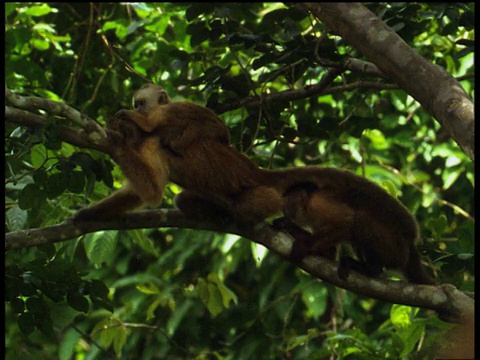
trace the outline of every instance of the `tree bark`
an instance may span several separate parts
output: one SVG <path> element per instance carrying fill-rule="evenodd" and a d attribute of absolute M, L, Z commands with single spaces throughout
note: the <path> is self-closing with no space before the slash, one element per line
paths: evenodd
<path fill-rule="evenodd" d="M 360 3 L 299 3 L 301 7 L 308 10 L 324 22 L 334 33 L 339 35 L 357 49 L 404 90 L 421 103 L 424 108 L 431 113 L 472 160 L 474 159 L 474 106 L 472 101 L 458 81 L 442 68 L 431 63 L 415 52 L 410 46 L 379 18 Z"/>

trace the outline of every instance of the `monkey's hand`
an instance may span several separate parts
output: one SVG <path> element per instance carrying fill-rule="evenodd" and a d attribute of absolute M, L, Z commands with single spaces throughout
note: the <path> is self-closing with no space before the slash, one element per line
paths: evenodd
<path fill-rule="evenodd" d="M 136 123 L 132 121 L 127 117 L 121 116 L 122 117 L 115 116 L 110 118 L 107 124 L 106 131 L 108 138 L 110 146 L 114 148 L 125 146 L 128 146 L 134 148 L 138 146 L 144 138 L 145 134 L 142 130 Z M 121 110 L 120 112 L 127 110 Z"/>
<path fill-rule="evenodd" d="M 115 114 L 115 118 L 121 120 L 128 121 L 132 121 L 134 111 L 132 110 L 121 109 Z"/>
<path fill-rule="evenodd" d="M 115 117 L 121 120 L 135 123 L 143 132 L 148 133 L 152 133 L 157 129 L 158 125 L 155 121 L 150 118 L 149 115 L 144 112 L 141 112 L 132 110 L 128 110 L 122 109 L 116 113 Z"/>

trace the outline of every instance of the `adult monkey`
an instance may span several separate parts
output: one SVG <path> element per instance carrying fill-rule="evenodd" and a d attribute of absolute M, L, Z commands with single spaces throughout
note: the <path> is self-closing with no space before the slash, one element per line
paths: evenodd
<path fill-rule="evenodd" d="M 328 255 L 339 242 L 348 241 L 362 261 L 349 261 L 348 266 L 375 276 L 385 267 L 399 269 L 413 282 L 431 284 L 435 283 L 425 272 L 414 244 L 418 236 L 418 228 L 415 220 L 402 204 L 377 185 L 348 171 L 314 166 L 281 170 L 262 170 L 248 158 L 229 145 L 221 130 L 226 127 L 214 113 L 202 106 L 170 106 L 177 103 L 160 103 L 156 100 L 163 89 L 149 84 L 134 95 L 137 110 L 123 110 L 116 115 L 115 121 L 128 123 L 127 129 L 136 125 L 141 140 L 135 144 L 139 149 L 146 144 L 158 144 L 158 149 L 152 152 L 154 161 L 148 158 L 152 154 L 141 152 L 147 158 L 142 164 L 147 167 L 159 159 L 166 162 L 165 172 L 169 180 L 187 189 L 176 197 L 175 203 L 185 214 L 196 217 L 208 216 L 209 212 L 230 214 L 244 221 L 255 222 L 261 221 L 283 210 L 287 221 L 297 226 L 312 229 L 311 233 L 293 230 L 297 249 L 292 255 L 295 260 L 307 255 Z M 144 180 L 126 176 L 131 183 L 140 182 Z M 343 274 L 348 276 L 348 268 Z M 127 164 L 132 168 L 136 164 Z"/>

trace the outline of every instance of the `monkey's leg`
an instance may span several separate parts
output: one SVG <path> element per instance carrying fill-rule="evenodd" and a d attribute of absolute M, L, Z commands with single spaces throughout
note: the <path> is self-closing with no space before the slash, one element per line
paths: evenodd
<path fill-rule="evenodd" d="M 364 261 L 357 260 L 349 256 L 342 256 L 339 263 L 338 274 L 341 279 L 346 280 L 352 270 L 356 271 L 366 276 L 371 277 L 378 277 L 383 271 L 383 266 L 378 263 L 368 263 Z"/>
<path fill-rule="evenodd" d="M 222 206 L 215 202 L 206 198 L 202 197 L 195 193 L 190 191 L 185 190 L 175 196 L 174 203 L 176 207 L 189 217 L 202 220 L 202 219 L 209 220 L 215 219 L 222 223 L 228 222 L 232 220 L 233 216 L 226 206 Z"/>
<path fill-rule="evenodd" d="M 282 210 L 283 202 L 282 196 L 275 188 L 266 186 L 259 186 L 244 191 L 239 195 L 235 197 L 232 209 L 233 213 L 242 220 L 256 223 L 265 220 L 265 219 L 278 213 Z"/>
<path fill-rule="evenodd" d="M 284 217 L 273 220 L 272 225 L 277 229 L 288 232 L 295 240 L 290 256 L 290 260 L 294 262 L 299 262 L 308 255 L 318 255 L 334 261 L 335 259 L 337 250 L 335 245 L 328 247 L 320 253 L 312 249 L 315 242 L 316 237 L 309 232 L 300 227 L 285 217 Z"/>

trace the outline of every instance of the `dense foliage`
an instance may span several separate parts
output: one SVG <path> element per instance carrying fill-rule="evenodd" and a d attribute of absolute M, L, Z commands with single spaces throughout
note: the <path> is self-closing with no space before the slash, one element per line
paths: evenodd
<path fill-rule="evenodd" d="M 132 93 L 149 79 L 163 86 L 173 99 L 188 99 L 216 110 L 228 125 L 234 145 L 263 167 L 274 168 L 318 164 L 350 169 L 375 181 L 395 193 L 419 220 L 422 238 L 419 246 L 440 281 L 453 283 L 463 290 L 473 290 L 473 163 L 448 136 L 432 116 L 405 92 L 392 86 L 383 78 L 347 70 L 320 93 L 304 95 L 302 90 L 319 82 L 330 69 L 340 67 L 347 58 L 363 58 L 356 50 L 299 7 L 275 3 L 174 4 L 134 3 L 6 3 L 5 78 L 7 88 L 22 94 L 63 101 L 102 123 L 121 108 L 129 108 Z M 168 228 L 151 230 L 103 231 L 53 245 L 7 252 L 6 257 L 6 353 L 7 359 L 102 359 L 109 358 L 176 359 L 327 358 L 335 353 L 338 358 L 399 358 L 411 355 L 434 339 L 439 323 L 432 313 L 360 296 L 321 282 L 248 240 L 221 233 Z M 56 134 L 60 120 L 53 118 L 49 126 L 29 128 L 6 122 L 6 231 L 57 225 L 81 208 L 104 197 L 121 184 L 122 176 L 108 155 L 59 141 Z M 473 97 L 473 3 L 374 3 L 366 4 L 420 54 L 458 78 L 467 92 Z M 170 208 L 179 187 L 170 184 L 163 205 Z"/>

